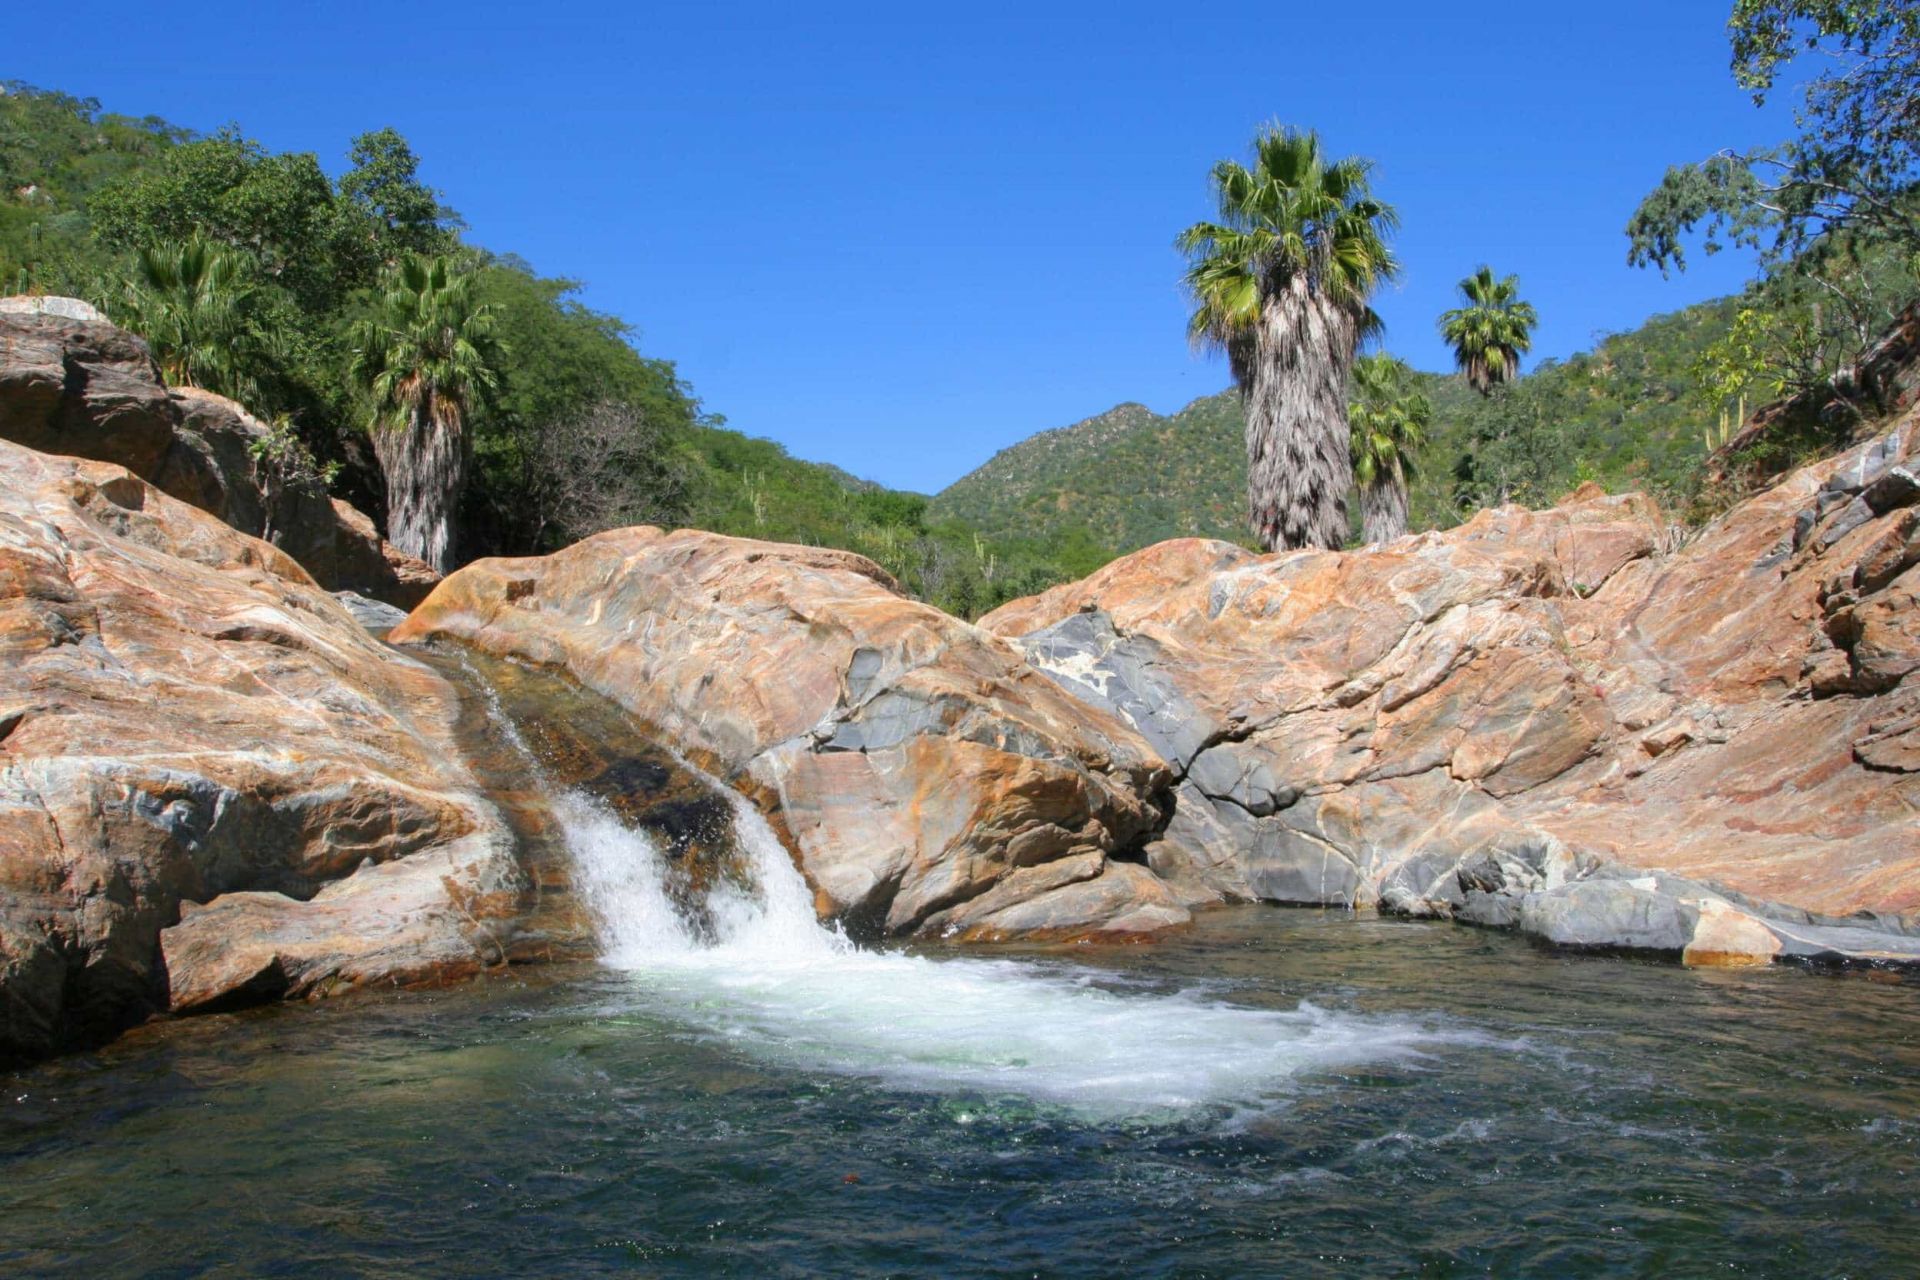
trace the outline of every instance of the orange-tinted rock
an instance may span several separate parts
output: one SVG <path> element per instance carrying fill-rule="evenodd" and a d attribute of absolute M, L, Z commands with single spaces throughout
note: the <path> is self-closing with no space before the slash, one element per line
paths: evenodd
<path fill-rule="evenodd" d="M 1916 484 L 1907 483 L 1920 429 L 1913 419 L 1843 458 L 1795 474 L 1680 544 L 1646 500 L 1582 490 L 1551 511 L 1487 510 L 1459 528 L 1351 552 L 1253 556 L 1222 544 L 1182 541 L 1155 547 L 982 619 L 1078 696 L 1133 723 L 1183 777 L 1177 809 L 1151 864 L 1189 895 L 1371 904 L 1442 914 L 1502 916 L 1459 867 L 1498 852 L 1514 900 L 1620 865 L 1663 873 L 1654 896 L 1705 891 L 1779 904 L 1767 927 L 1784 929 L 1796 909 L 1836 918 L 1869 911 L 1895 934 L 1920 905 L 1920 688 Z M 1762 952 L 1745 924 L 1694 903 L 1672 919 L 1718 931 L 1697 946 L 1700 957 Z M 1588 897 L 1624 922 L 1637 911 L 1619 889 Z M 1570 936 L 1606 929 L 1575 911 Z M 1788 954 L 1817 946 L 1783 939 Z"/>
<path fill-rule="evenodd" d="M 1009 643 L 902 595 L 879 567 L 851 553 L 776 545 L 695 532 L 636 528 L 605 533 L 544 558 L 480 561 L 449 577 L 391 637 L 397 642 L 447 636 L 487 652 L 561 667 L 754 796 L 779 821 L 823 912 L 877 932 L 1140 931 L 1182 921 L 1186 913 L 1145 869 L 1106 859 L 1132 855 L 1160 823 L 1169 777 L 1157 755 L 1121 721 L 1079 703 L 1029 666 Z M 1097 888 L 1070 892 L 1047 875 L 1023 874 L 1070 858 Z"/>
<path fill-rule="evenodd" d="M 167 494 L 283 549 L 329 590 L 351 590 L 407 609 L 416 605 L 439 579 L 429 566 L 390 547 L 364 514 L 329 496 L 314 479 L 280 480 L 261 458 L 270 430 L 234 400 L 199 388 L 167 389 L 142 340 L 103 321 L 44 310 L 45 298 L 40 309 L 0 307 L 0 437 L 43 452 L 118 463 Z"/>
<path fill-rule="evenodd" d="M 1682 953 L 1683 962 L 1690 965 L 1705 967 L 1744 967 L 1768 964 L 1783 949 L 1780 939 L 1760 921 L 1721 902 L 1703 898 L 1700 903 L 1701 915 Z"/>
<path fill-rule="evenodd" d="M 292 994 L 375 977 L 409 979 L 472 964 L 496 950 L 490 931 L 522 880 L 509 836 L 460 763 L 450 732 L 457 698 L 442 678 L 383 649 L 290 557 L 106 463 L 51 457 L 0 442 L 0 1057 L 22 1056 L 108 1032 L 149 1010 L 198 1005 L 276 982 Z M 234 949 L 264 945 L 251 928 L 269 915 L 283 982 Z M 175 924 L 184 903 L 207 903 Z"/>

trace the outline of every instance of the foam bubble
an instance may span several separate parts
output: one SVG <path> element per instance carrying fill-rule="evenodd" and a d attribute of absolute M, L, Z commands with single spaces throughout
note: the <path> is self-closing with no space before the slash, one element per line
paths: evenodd
<path fill-rule="evenodd" d="M 817 922 L 806 885 L 759 814 L 735 795 L 736 834 L 759 882 L 757 894 L 723 886 L 711 904 L 716 939 L 704 944 L 679 920 L 663 890 L 663 862 L 645 834 L 628 829 L 585 797 L 567 796 L 556 806 L 577 864 L 579 888 L 600 924 L 604 964 L 627 973 L 645 1002 L 754 1056 L 795 1068 L 868 1077 L 898 1088 L 1024 1098 L 1102 1117 L 1174 1116 L 1203 1107 L 1247 1108 L 1275 1098 L 1299 1074 L 1418 1057 L 1449 1036 L 1410 1021 L 1336 1013 L 1303 1002 L 1293 1010 L 1255 1009 L 1197 993 L 1109 989 L 1088 969 L 995 959 L 943 959 L 859 948 Z"/>

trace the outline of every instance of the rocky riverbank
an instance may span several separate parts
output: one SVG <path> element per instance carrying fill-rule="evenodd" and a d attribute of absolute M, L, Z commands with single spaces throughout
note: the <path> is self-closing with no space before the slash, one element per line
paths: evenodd
<path fill-rule="evenodd" d="M 556 866 L 529 842 L 539 805 L 472 758 L 473 691 L 403 647 L 433 641 L 560 673 L 607 715 L 728 781 L 765 811 L 814 891 L 817 910 L 861 935 L 1072 939 L 1140 937 L 1180 925 L 1208 903 L 1249 900 L 1371 908 L 1518 928 L 1555 945 L 1646 950 L 1717 965 L 1783 958 L 1920 961 L 1920 611 L 1920 423 L 1911 417 L 1844 457 L 1805 469 L 1688 536 L 1641 498 L 1582 492 L 1550 511 L 1490 510 L 1460 528 L 1354 552 L 1258 556 L 1222 542 L 1166 542 L 970 625 L 905 597 L 873 563 L 847 553 L 645 528 L 609 532 L 542 559 L 478 561 L 434 587 L 342 503 L 262 482 L 253 443 L 266 430 L 229 401 L 163 387 L 138 340 L 83 315 L 1 313 L 0 461 L 0 1048 L 11 1059 L 101 1037 L 141 1017 L 384 982 L 440 981 L 506 962 L 581 952 L 586 923 L 541 894 Z"/>
<path fill-rule="evenodd" d="M 1757 963 L 1776 956 L 1920 959 L 1914 924 L 1920 904 L 1920 694 L 1906 679 L 1920 663 L 1920 515 L 1913 466 L 1920 420 L 1913 416 L 1842 458 L 1801 470 L 1689 537 L 1640 498 L 1583 491 L 1552 511 L 1492 510 L 1459 528 L 1353 552 L 1259 557 L 1222 543 L 1172 542 L 1126 557 L 1088 579 L 1000 609 L 982 627 L 1016 639 L 1033 664 L 1090 702 L 1113 710 L 1143 732 L 1181 778 L 1175 815 L 1148 862 L 1188 896 L 1361 906 L 1520 928 L 1557 944 L 1675 952 L 1702 963 Z"/>

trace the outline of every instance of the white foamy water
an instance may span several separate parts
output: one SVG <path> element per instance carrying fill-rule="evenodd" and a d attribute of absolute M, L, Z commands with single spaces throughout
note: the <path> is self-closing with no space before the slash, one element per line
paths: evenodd
<path fill-rule="evenodd" d="M 1174 1115 L 1199 1107 L 1257 1108 L 1302 1074 L 1418 1056 L 1443 1042 L 1469 1039 L 1405 1021 L 1326 1012 L 1304 1003 L 1292 1011 L 1247 1008 L 1194 993 L 1109 990 L 1097 972 L 988 959 L 939 959 L 861 949 L 817 922 L 805 883 L 757 811 L 734 795 L 736 833 L 761 884 L 758 898 L 724 887 L 711 905 L 718 940 L 704 946 L 681 922 L 663 892 L 663 862 L 651 842 L 584 797 L 568 796 L 557 806 L 577 865 L 576 880 L 600 925 L 604 963 L 630 974 L 651 1005 L 752 1055 L 793 1067 L 869 1077 L 895 1087 L 1027 1098 L 1103 1117 Z"/>

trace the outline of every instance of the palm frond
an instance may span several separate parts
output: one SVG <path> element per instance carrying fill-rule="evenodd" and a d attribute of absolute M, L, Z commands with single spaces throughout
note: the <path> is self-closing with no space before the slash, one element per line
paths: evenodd
<path fill-rule="evenodd" d="M 1416 476 L 1414 457 L 1424 444 L 1431 417 L 1431 402 L 1414 386 L 1412 372 L 1404 363 L 1384 352 L 1357 357 L 1352 370 L 1349 410 L 1355 480 L 1363 489 L 1379 483 L 1405 483 Z"/>
<path fill-rule="evenodd" d="M 1441 335 L 1454 349 L 1457 367 L 1476 390 L 1488 395 L 1494 387 L 1517 376 L 1521 357 L 1530 350 L 1532 332 L 1539 322 L 1534 307 L 1519 297 L 1518 276 L 1496 277 L 1490 266 L 1482 265 L 1474 274 L 1460 281 L 1458 288 L 1466 305 L 1443 312 L 1439 325 Z"/>
<path fill-rule="evenodd" d="M 502 348 L 495 338 L 492 308 L 475 302 L 472 273 L 457 271 L 447 257 L 408 255 L 392 268 L 379 301 L 377 319 L 360 324 L 354 332 L 353 374 L 372 395 L 374 429 L 403 429 L 412 418 L 430 419 L 459 432 L 476 397 L 498 386 L 495 368 Z"/>
<path fill-rule="evenodd" d="M 1386 240 L 1399 223 L 1393 209 L 1370 194 L 1372 163 L 1362 158 L 1326 159 L 1316 132 L 1275 125 L 1262 130 L 1255 140 L 1251 168 L 1231 159 L 1218 162 L 1211 171 L 1218 221 L 1195 223 L 1176 238 L 1176 246 L 1190 261 L 1182 279 L 1194 306 L 1187 329 L 1195 344 L 1230 351 L 1257 323 L 1263 303 L 1300 279 L 1350 313 L 1367 330 L 1377 330 L 1378 320 L 1367 303 L 1372 293 L 1399 271 Z"/>

